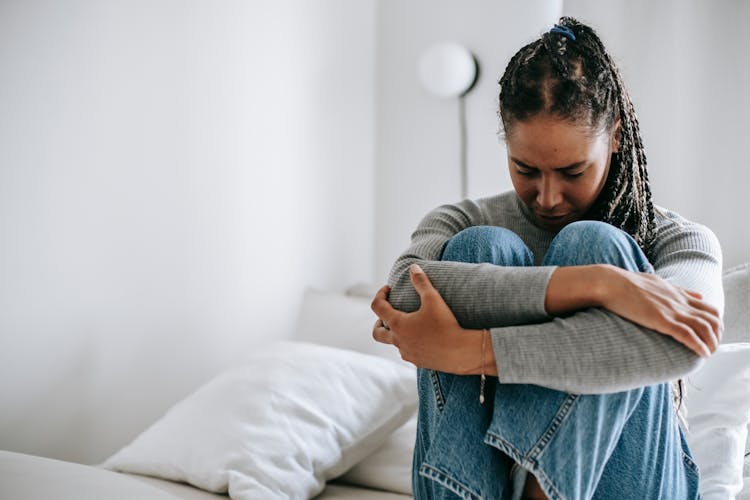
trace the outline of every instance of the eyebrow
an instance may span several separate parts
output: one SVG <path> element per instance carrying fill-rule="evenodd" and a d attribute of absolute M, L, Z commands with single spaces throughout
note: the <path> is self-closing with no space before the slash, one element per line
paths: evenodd
<path fill-rule="evenodd" d="M 558 171 L 563 170 L 571 170 L 582 166 L 588 162 L 584 160 L 566 166 L 556 167 L 552 169 Z M 511 160 L 515 163 L 524 168 L 538 170 L 538 168 L 530 165 L 528 165 L 521 161 L 511 156 Z"/>

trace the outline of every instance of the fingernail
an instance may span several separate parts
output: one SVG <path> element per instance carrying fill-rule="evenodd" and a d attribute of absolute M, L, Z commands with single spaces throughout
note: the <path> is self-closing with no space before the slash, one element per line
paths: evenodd
<path fill-rule="evenodd" d="M 415 273 L 424 273 L 423 269 L 417 264 L 415 263 L 410 266 L 410 272 Z"/>

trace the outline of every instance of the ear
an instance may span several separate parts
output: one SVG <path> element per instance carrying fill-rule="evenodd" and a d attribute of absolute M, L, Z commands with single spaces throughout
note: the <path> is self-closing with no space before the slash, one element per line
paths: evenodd
<path fill-rule="evenodd" d="M 610 138 L 610 152 L 612 153 L 619 152 L 621 143 L 622 132 L 621 127 L 621 121 L 618 116 L 613 126 Z"/>

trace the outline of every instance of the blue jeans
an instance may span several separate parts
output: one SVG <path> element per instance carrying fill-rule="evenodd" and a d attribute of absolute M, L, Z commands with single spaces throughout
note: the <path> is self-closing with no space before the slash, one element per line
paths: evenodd
<path fill-rule="evenodd" d="M 665 383 L 612 394 L 580 395 L 566 393 L 534 385 L 502 384 L 494 377 L 487 378 L 484 405 L 478 404 L 479 377 L 454 375 L 423 369 L 418 369 L 419 415 L 413 467 L 413 488 L 416 499 L 468 498 L 475 499 L 511 499 L 510 471 L 515 462 L 534 474 L 550 499 L 698 499 L 698 473 L 674 413 L 669 383 Z M 605 223 L 590 221 L 580 221 L 568 225 L 556 235 L 545 256 L 543 264 L 565 266 L 608 263 L 633 271 L 651 272 L 652 268 L 641 250 L 629 235 Z M 485 262 L 506 266 L 531 266 L 534 261 L 532 253 L 515 233 L 500 227 L 479 226 L 466 229 L 447 242 L 442 257 L 444 261 Z"/>

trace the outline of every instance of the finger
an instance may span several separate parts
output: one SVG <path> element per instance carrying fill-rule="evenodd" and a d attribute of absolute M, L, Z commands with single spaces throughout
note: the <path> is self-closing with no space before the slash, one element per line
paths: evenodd
<path fill-rule="evenodd" d="M 377 340 L 376 336 L 377 334 L 378 329 L 382 326 L 382 322 L 383 321 L 378 318 L 375 322 L 372 328 L 372 335 L 373 339 Z"/>
<path fill-rule="evenodd" d="M 719 310 L 714 306 L 703 300 L 691 299 L 688 304 L 695 310 L 694 313 L 700 316 L 711 324 L 712 329 L 718 340 L 720 342 L 723 331 L 723 324 Z"/>
<path fill-rule="evenodd" d="M 390 328 L 388 324 L 384 321 L 382 319 L 378 318 L 373 328 L 376 328 L 381 327 L 386 329 L 387 330 L 391 329 Z"/>
<path fill-rule="evenodd" d="M 713 330 L 712 325 L 701 316 L 696 314 L 691 317 L 690 320 L 692 329 L 703 342 L 711 353 L 715 352 L 715 351 L 718 346 L 718 338 Z"/>
<path fill-rule="evenodd" d="M 685 292 L 694 298 L 701 300 L 703 299 L 703 295 L 701 293 L 694 291 L 686 289 L 683 289 L 684 293 Z"/>
<path fill-rule="evenodd" d="M 377 299 L 383 299 L 387 300 L 388 294 L 391 288 L 387 285 L 385 285 L 379 289 L 376 293 L 374 300 Z"/>
<path fill-rule="evenodd" d="M 695 313 L 704 319 L 703 320 L 707 322 L 711 325 L 711 329 L 716 337 L 718 342 L 720 342 L 723 330 L 723 322 L 719 316 L 709 311 L 704 311 L 700 310 Z"/>
<path fill-rule="evenodd" d="M 708 357 L 711 353 L 697 334 L 689 327 L 686 324 L 678 322 L 673 322 L 667 334 L 687 347 L 701 357 Z"/>
<path fill-rule="evenodd" d="M 690 299 L 688 302 L 691 306 L 695 308 L 706 312 L 718 318 L 720 314 L 718 309 L 709 303 L 704 300 L 697 298 L 693 296 L 694 298 Z"/>
<path fill-rule="evenodd" d="M 428 294 L 436 291 L 428 277 L 421 267 L 417 264 L 412 264 L 409 269 L 410 271 L 410 278 L 415 289 L 421 298 Z"/>
<path fill-rule="evenodd" d="M 386 285 L 377 292 L 371 304 L 371 310 L 381 319 L 390 324 L 393 320 L 394 315 L 398 313 L 390 304 L 387 299 L 390 288 Z"/>
<path fill-rule="evenodd" d="M 373 339 L 379 342 L 384 344 L 395 345 L 394 332 L 382 326 L 382 322 L 379 326 L 376 322 L 376 325 L 373 330 Z"/>

